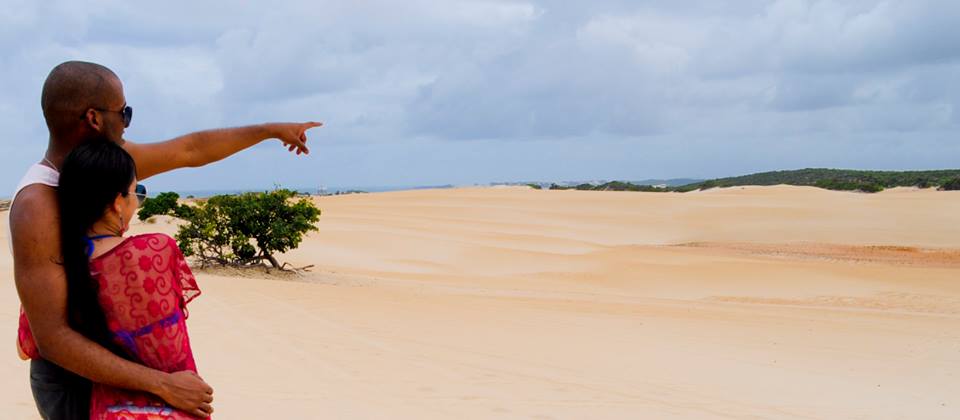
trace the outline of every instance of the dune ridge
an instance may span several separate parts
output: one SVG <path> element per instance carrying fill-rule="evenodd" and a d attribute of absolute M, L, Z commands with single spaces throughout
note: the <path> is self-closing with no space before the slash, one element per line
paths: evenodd
<path fill-rule="evenodd" d="M 846 193 L 805 187 L 773 186 L 718 189 L 685 194 L 628 192 L 538 191 L 525 188 L 474 188 L 408 191 L 313 198 L 323 211 L 318 230 L 280 260 L 317 267 L 305 276 L 275 276 L 267 279 L 214 270 L 197 274 L 204 293 L 191 307 L 190 328 L 201 373 L 217 390 L 217 417 L 230 419 L 339 417 L 343 418 L 956 418 L 960 405 L 955 389 L 960 369 L 960 193 L 898 188 L 875 194 Z M 34 419 L 24 365 L 10 350 L 0 369 L 7 376 L 1 406 L 14 418 Z M 14 338 L 16 296 L 11 283 L 0 295 L 0 317 Z M 136 224 L 133 232 L 176 231 L 176 221 L 162 220 L 154 224 Z M 0 260 L 0 267 L 12 274 L 9 254 Z"/>

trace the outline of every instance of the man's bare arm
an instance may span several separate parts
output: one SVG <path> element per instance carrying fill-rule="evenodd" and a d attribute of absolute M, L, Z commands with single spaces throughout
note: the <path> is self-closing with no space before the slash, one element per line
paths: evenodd
<path fill-rule="evenodd" d="M 138 178 L 142 179 L 178 168 L 189 167 L 197 167 L 218 161 L 267 139 L 275 138 L 280 139 L 289 150 L 298 154 L 309 153 L 306 143 L 306 130 L 319 126 L 323 123 L 308 122 L 306 123 L 273 123 L 241 127 L 210 130 L 196 132 L 158 143 L 140 143 L 126 142 L 124 148 L 133 156 L 137 166 Z"/>
<path fill-rule="evenodd" d="M 159 396 L 176 407 L 199 416 L 204 416 L 211 411 L 212 389 L 192 372 L 165 373 L 123 359 L 70 328 L 67 313 L 67 283 L 65 271 L 61 265 L 58 210 L 55 189 L 38 184 L 27 187 L 20 192 L 10 213 L 14 258 L 14 275 L 18 293 L 39 351 L 44 358 L 68 370 L 93 381 L 116 387 L 146 391 Z"/>

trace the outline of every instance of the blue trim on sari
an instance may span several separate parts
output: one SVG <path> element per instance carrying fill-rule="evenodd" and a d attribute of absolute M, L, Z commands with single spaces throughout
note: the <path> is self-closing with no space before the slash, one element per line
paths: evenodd
<path fill-rule="evenodd" d="M 172 326 L 181 320 L 182 314 L 179 310 L 169 316 L 133 331 L 128 331 L 122 330 L 114 332 L 114 336 L 122 341 L 124 346 L 135 355 L 137 354 L 136 347 L 134 340 L 136 338 L 150 333 L 157 327 L 164 328 Z"/>
<path fill-rule="evenodd" d="M 117 235 L 111 235 L 100 235 L 89 237 L 84 238 L 87 245 L 86 248 L 86 254 L 88 259 L 91 257 L 94 251 L 94 245 L 93 241 L 110 237 L 114 237 Z"/>
<path fill-rule="evenodd" d="M 119 413 L 140 414 L 168 416 L 172 415 L 173 411 L 170 407 L 162 406 L 141 407 L 131 404 L 123 404 L 107 407 L 107 413 Z"/>

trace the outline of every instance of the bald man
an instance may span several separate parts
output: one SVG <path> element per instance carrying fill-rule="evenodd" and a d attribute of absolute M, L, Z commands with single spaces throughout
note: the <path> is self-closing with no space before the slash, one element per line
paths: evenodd
<path fill-rule="evenodd" d="M 142 144 L 125 141 L 123 135 L 132 118 L 132 108 L 127 105 L 120 79 L 109 68 L 93 63 L 70 61 L 56 66 L 45 81 L 41 98 L 41 105 L 49 133 L 49 143 L 42 161 L 31 167 L 15 194 L 10 211 L 10 222 L 15 280 L 23 311 L 18 342 L 21 355 L 31 359 L 30 378 L 34 398 L 42 417 L 46 419 L 88 419 L 91 382 L 154 393 L 174 407 L 203 418 L 212 413 L 213 389 L 193 372 L 164 373 L 121 358 L 73 330 L 68 324 L 66 275 L 60 261 L 59 217 L 56 194 L 59 167 L 72 149 L 96 136 L 105 136 L 124 147 L 136 161 L 139 180 L 178 168 L 202 166 L 222 159 L 267 139 L 279 139 L 288 150 L 297 154 L 308 153 L 305 132 L 321 123 L 278 123 L 196 132 L 158 143 Z"/>

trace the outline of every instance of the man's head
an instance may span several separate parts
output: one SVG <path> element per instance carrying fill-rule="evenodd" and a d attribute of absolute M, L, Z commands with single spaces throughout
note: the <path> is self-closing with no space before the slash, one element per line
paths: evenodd
<path fill-rule="evenodd" d="M 124 122 L 123 111 L 126 105 L 122 84 L 114 72 L 100 64 L 78 61 L 67 61 L 53 68 L 44 84 L 41 97 L 41 105 L 51 138 L 58 141 L 76 144 L 82 144 L 97 136 L 104 136 L 119 144 L 123 143 Z"/>

